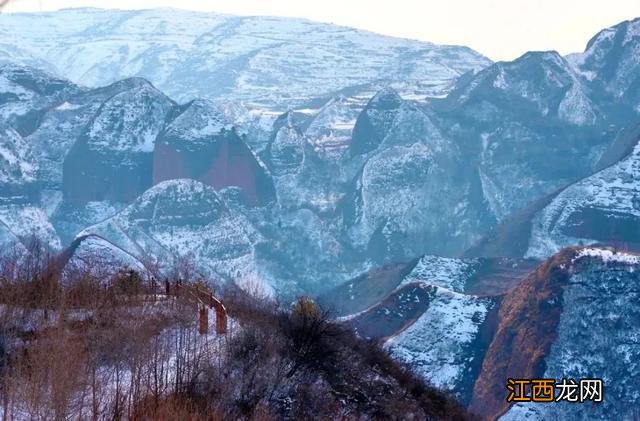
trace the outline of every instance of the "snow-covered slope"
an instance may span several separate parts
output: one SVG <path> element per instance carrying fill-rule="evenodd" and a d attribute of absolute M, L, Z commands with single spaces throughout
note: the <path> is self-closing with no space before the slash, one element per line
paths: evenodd
<path fill-rule="evenodd" d="M 127 11 L 88 9 L 71 9 L 52 13 L 22 14 L 3 14 L 0 19 L 0 59 L 29 64 L 35 61 L 47 63 L 48 67 L 77 83 L 92 86 L 102 86 L 127 77 L 138 76 L 146 78 L 176 100 L 186 101 L 196 97 L 245 101 L 265 107 L 275 107 L 281 110 L 347 87 L 382 80 L 393 82 L 411 96 L 439 95 L 458 76 L 470 70 L 477 70 L 489 64 L 489 60 L 466 47 L 440 46 L 429 43 L 387 37 L 359 30 L 297 19 L 270 17 L 242 17 L 167 9 Z"/>
<path fill-rule="evenodd" d="M 614 242 L 631 245 L 636 249 L 640 241 L 640 160 L 640 143 L 635 146 L 631 155 L 611 166 L 566 188 L 553 199 L 550 204 L 540 211 L 533 220 L 530 243 L 527 255 L 539 258 L 547 257 L 564 247 L 577 244 L 586 244 L 598 242 Z"/>
<path fill-rule="evenodd" d="M 472 381 L 476 376 L 487 345 L 481 343 L 480 332 L 490 312 L 496 305 L 495 298 L 479 297 L 457 293 L 441 287 L 436 287 L 424 313 L 411 325 L 388 341 L 385 345 L 393 357 L 405 362 L 419 375 L 440 389 L 454 393 L 466 404 L 470 398 Z"/>
<path fill-rule="evenodd" d="M 253 266 L 253 245 L 260 236 L 242 216 L 231 212 L 213 188 L 193 180 L 181 179 L 165 181 L 148 190 L 131 204 L 113 217 L 86 229 L 77 235 L 80 239 L 90 235 L 102 238 L 143 263 L 151 262 L 163 275 L 184 265 L 191 265 L 209 280 L 238 279 L 252 275 Z"/>
<path fill-rule="evenodd" d="M 602 95 L 611 97 L 612 102 L 628 104 L 636 114 L 640 113 L 640 23 L 640 18 L 636 18 L 602 30 L 590 40 L 584 52 L 569 56 L 570 60 L 578 71 L 596 91 Z M 617 107 L 623 112 L 623 107 Z"/>
<path fill-rule="evenodd" d="M 1 201 L 15 200 L 15 196 L 20 194 L 29 195 L 30 186 L 35 182 L 36 178 L 37 168 L 32 155 L 31 145 L 16 131 L 12 128 L 3 126 L 0 130 L 0 189 L 2 197 Z"/>

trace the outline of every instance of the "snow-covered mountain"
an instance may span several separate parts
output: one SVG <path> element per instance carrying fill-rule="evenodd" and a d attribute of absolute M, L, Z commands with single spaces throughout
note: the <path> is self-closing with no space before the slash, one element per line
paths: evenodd
<path fill-rule="evenodd" d="M 53 227 L 65 246 L 82 230 L 114 216 L 152 187 L 166 180 L 191 178 L 214 188 L 229 205 L 230 212 L 255 227 L 267 240 L 253 244 L 269 286 L 278 283 L 273 277 L 286 278 L 279 285 L 304 284 L 306 289 L 332 286 L 370 267 L 423 254 L 459 255 L 501 221 L 513 225 L 507 216 L 543 197 L 609 166 L 620 166 L 630 147 L 627 116 L 635 115 L 633 103 L 612 100 L 577 68 L 575 55 L 569 61 L 554 52 L 529 53 L 514 61 L 497 63 L 459 80 L 448 97 L 423 103 L 409 100 L 392 87 L 367 84 L 345 89 L 335 96 L 317 97 L 311 105 L 282 113 L 269 125 L 252 111 L 229 103 L 198 98 L 180 105 L 143 78 L 128 78 L 94 90 L 77 86 L 41 71 L 15 65 L 3 66 L 6 158 L 5 202 L 22 196 L 22 205 L 42 210 L 42 224 Z M 565 222 L 578 226 L 584 215 L 574 212 L 552 227 L 542 222 L 557 221 L 550 210 L 543 216 L 535 216 L 547 203 L 528 216 L 523 242 L 539 241 L 520 250 L 511 243 L 509 255 L 544 258 L 579 239 L 630 241 L 606 233 L 594 236 L 566 232 Z M 571 190 L 600 183 L 595 178 L 568 188 L 565 196 L 585 197 Z M 618 221 L 605 209 L 605 223 Z M 619 228 L 635 227 L 633 216 Z M 613 187 L 601 193 L 612 199 Z M 633 180 L 633 173 L 618 177 Z M 560 209 L 557 200 L 549 209 Z"/>
<path fill-rule="evenodd" d="M 448 389 L 480 416 L 584 418 L 630 417 L 634 414 L 608 400 L 602 407 L 506 405 L 503 394 L 506 377 L 606 377 L 608 396 L 638 404 L 639 396 L 623 394 L 638 373 L 637 256 L 605 249 L 603 243 L 640 250 L 640 101 L 639 18 L 603 30 L 588 43 L 585 52 L 564 57 L 555 52 L 530 52 L 511 62 L 492 63 L 469 49 L 385 37 L 352 29 L 294 19 L 227 16 L 170 10 L 114 11 L 83 9 L 50 13 L 0 15 L 0 93 L 0 247 L 24 252 L 33 234 L 63 254 L 66 270 L 103 271 L 105 278 L 122 264 L 161 277 L 187 273 L 217 283 L 245 284 L 286 300 L 299 294 L 313 295 L 361 336 L 384 342 L 389 352 L 439 388 Z"/>
<path fill-rule="evenodd" d="M 577 70 L 588 82 L 591 87 L 602 95 L 610 96 L 614 103 L 630 104 L 636 113 L 640 112 L 640 97 L 639 88 L 640 78 L 638 70 L 640 69 L 640 18 L 636 18 L 605 29 L 596 34 L 589 42 L 586 49 L 583 53 L 571 55 L 568 58 Z"/>
<path fill-rule="evenodd" d="M 460 79 L 450 94 L 442 100 L 432 100 L 425 105 L 408 102 L 386 89 L 371 100 L 357 119 L 350 145 L 352 160 L 360 165 L 353 182 L 346 187 L 344 206 L 346 229 L 355 248 L 394 259 L 406 259 L 423 252 L 456 255 L 480 239 L 491 227 L 502 222 L 515 226 L 513 215 L 540 199 L 616 163 L 627 155 L 635 143 L 632 136 L 638 115 L 633 97 L 626 95 L 618 98 L 598 86 L 599 77 L 587 78 L 577 63 L 578 57 L 596 55 L 597 45 L 591 42 L 583 54 L 565 58 L 554 52 L 530 52 L 511 62 L 496 63 L 477 73 Z M 629 36 L 615 59 L 627 63 L 619 71 L 626 71 L 636 57 L 632 52 L 637 40 Z M 614 26 L 610 31 L 623 34 L 630 32 L 638 20 Z M 542 257 L 546 257 L 571 243 L 563 242 Z M 615 236 L 603 234 L 599 240 L 616 240 Z M 527 250 L 507 255 L 525 256 Z"/>
<path fill-rule="evenodd" d="M 231 212 L 223 200 L 213 188 L 197 181 L 186 179 L 163 181 L 147 191 L 116 215 L 79 233 L 77 237 L 81 242 L 101 240 L 133 257 L 143 265 L 153 262 L 158 274 L 168 275 L 172 269 L 184 263 L 192 265 L 204 278 L 218 280 L 220 276 L 228 278 L 241 278 L 247 276 L 252 267 L 253 246 L 259 234 L 252 230 L 251 224 L 240 216 Z"/>
<path fill-rule="evenodd" d="M 394 82 L 405 94 L 420 98 L 441 94 L 455 78 L 471 70 L 478 70 L 490 63 L 488 59 L 466 47 L 434 45 L 430 43 L 387 37 L 368 32 L 298 19 L 270 17 L 243 17 L 168 9 L 129 11 L 89 9 L 72 9 L 49 13 L 27 14 L 3 14 L 0 19 L 0 60 L 36 66 L 64 76 L 76 83 L 93 87 L 102 86 L 133 76 L 144 77 L 171 97 L 182 102 L 198 97 L 228 101 L 236 100 L 284 111 L 288 108 L 303 104 L 312 98 L 329 94 L 347 87 L 381 81 Z"/>
<path fill-rule="evenodd" d="M 590 173 L 607 145 L 618 130 L 629 121 L 619 119 L 616 114 L 600 107 L 601 99 L 593 94 L 566 60 L 555 52 L 526 53 L 512 62 L 494 64 L 454 90 L 446 99 L 441 110 L 450 134 L 461 145 L 465 145 L 465 152 L 473 151 L 470 158 L 476 161 L 483 195 L 497 221 L 525 206 L 532 200 Z"/>

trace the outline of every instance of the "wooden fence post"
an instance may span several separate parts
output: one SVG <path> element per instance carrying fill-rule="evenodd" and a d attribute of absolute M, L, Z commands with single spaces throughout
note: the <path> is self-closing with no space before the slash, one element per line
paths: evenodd
<path fill-rule="evenodd" d="M 202 336 L 203 335 L 208 333 L 208 310 L 206 306 L 205 305 L 201 305 L 199 309 L 199 332 Z"/>

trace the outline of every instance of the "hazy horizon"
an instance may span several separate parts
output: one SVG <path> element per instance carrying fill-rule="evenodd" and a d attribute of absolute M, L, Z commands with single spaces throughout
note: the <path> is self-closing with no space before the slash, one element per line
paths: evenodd
<path fill-rule="evenodd" d="M 85 7 L 132 10 L 170 7 L 178 9 L 238 15 L 261 15 L 303 18 L 357 28 L 391 36 L 421 40 L 438 44 L 461 45 L 467 46 L 494 60 L 513 60 L 528 51 L 555 50 L 564 55 L 582 51 L 590 38 L 602 29 L 640 16 L 640 2 L 629 0 L 616 1 L 612 4 L 597 2 L 589 2 L 540 0 L 523 4 L 506 0 L 488 0 L 477 2 L 454 0 L 446 3 L 434 2 L 428 6 L 417 0 L 399 0 L 393 3 L 373 4 L 360 0 L 345 2 L 328 0 L 321 3 L 297 2 L 290 0 L 275 0 L 267 2 L 258 0 L 221 0 L 206 2 L 187 0 L 179 2 L 172 0 L 110 1 L 100 0 L 88 2 L 81 0 L 12 0 L 6 5 L 3 12 L 33 12 Z"/>

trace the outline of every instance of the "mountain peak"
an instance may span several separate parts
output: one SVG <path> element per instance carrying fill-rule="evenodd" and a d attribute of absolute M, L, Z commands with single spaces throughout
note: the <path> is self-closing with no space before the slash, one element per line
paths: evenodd
<path fill-rule="evenodd" d="M 164 137 L 168 139 L 178 137 L 184 142 L 203 142 L 210 141 L 212 137 L 220 134 L 224 131 L 231 131 L 234 127 L 228 120 L 224 112 L 217 107 L 213 102 L 205 99 L 197 99 L 190 102 L 186 107 L 169 125 L 164 133 Z"/>
<path fill-rule="evenodd" d="M 390 109 L 399 107 L 399 106 L 403 101 L 398 92 L 394 88 L 390 86 L 386 86 L 375 94 L 375 96 L 369 101 L 368 106 L 372 107 Z"/>
<path fill-rule="evenodd" d="M 222 214 L 229 211 L 213 188 L 195 180 L 189 179 L 174 179 L 161 182 L 145 192 L 122 212 L 130 218 L 137 221 L 143 220 L 156 223 L 162 222 L 175 224 L 179 223 L 194 222 L 194 220 L 204 221 L 216 219 Z"/>

